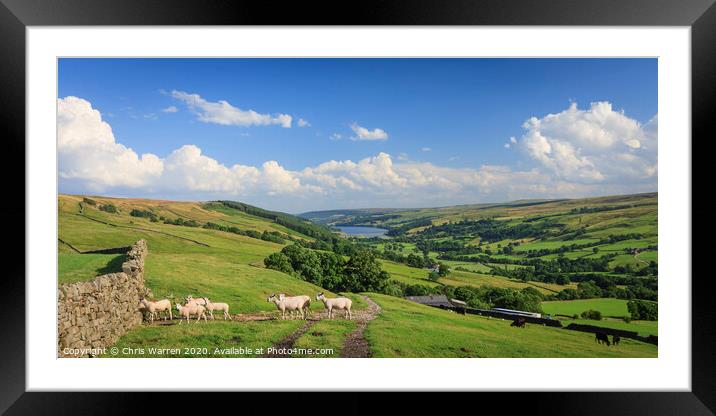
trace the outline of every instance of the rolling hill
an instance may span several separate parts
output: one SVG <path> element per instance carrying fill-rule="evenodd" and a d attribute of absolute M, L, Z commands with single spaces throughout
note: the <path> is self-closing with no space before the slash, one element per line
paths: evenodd
<path fill-rule="evenodd" d="M 269 211 L 232 201 L 192 202 L 60 195 L 58 201 L 58 282 L 62 283 L 91 279 L 97 275 L 119 270 L 124 255 L 92 253 L 99 250 L 127 246 L 140 239 L 148 241 L 149 253 L 145 265 L 145 279 L 155 298 L 170 298 L 176 302 L 191 294 L 229 303 L 232 314 L 268 317 L 275 316 L 275 306 L 266 302 L 266 295 L 273 292 L 315 295 L 325 289 L 284 273 L 264 267 L 263 259 L 298 240 L 309 245 L 314 242 L 341 239 L 326 227 L 295 216 Z M 478 317 L 462 317 L 383 294 L 365 293 L 383 308 L 378 316 L 364 328 L 373 356 L 389 357 L 466 356 L 523 357 L 558 356 L 656 356 L 656 347 L 635 342 L 617 353 L 595 347 L 593 337 L 583 334 L 564 334 L 558 330 L 536 326 L 522 332 L 521 339 L 506 343 L 510 323 Z M 272 345 L 299 330 L 303 324 L 299 321 L 217 321 L 200 325 L 182 326 L 172 323 L 138 327 L 121 338 L 117 345 L 123 347 L 191 345 L 218 348 L 234 345 L 258 347 Z M 432 225 L 447 224 L 455 218 L 489 218 L 514 223 L 541 216 L 557 216 L 564 225 L 575 221 L 572 209 L 593 205 L 584 201 L 531 201 L 511 204 L 468 206 L 420 210 L 374 211 L 370 215 L 393 216 L 375 225 L 406 230 L 392 241 L 410 250 L 417 247 L 408 239 L 420 234 L 420 227 L 405 229 L 414 221 L 429 218 Z M 521 280 L 493 274 L 495 264 L 466 261 L 448 260 L 454 272 L 437 282 L 428 281 L 429 270 L 381 258 L 381 267 L 388 272 L 392 280 L 435 287 L 444 286 L 499 287 L 517 289 L 531 287 L 546 295 L 552 295 L 576 284 L 558 285 L 553 283 Z M 580 239 L 596 239 L 590 235 L 612 229 L 645 227 L 645 234 L 655 241 L 655 211 L 653 224 L 646 219 L 656 203 L 654 194 L 652 207 L 644 196 L 602 200 L 597 206 L 626 205 L 622 208 L 584 213 L 590 228 Z M 296 346 L 330 348 L 339 353 L 357 323 L 338 320 L 317 322 L 311 331 L 299 334 L 294 341 Z M 524 245 L 552 247 L 566 241 L 563 234 L 525 241 Z M 563 340 L 569 349 L 545 348 L 545 341 L 555 337 Z M 384 250 L 385 240 L 358 240 L 354 243 Z M 359 312 L 368 306 L 361 295 L 348 293 Z M 615 211 L 634 214 L 633 221 L 621 220 L 613 215 Z M 314 316 L 324 309 L 322 303 L 312 302 Z M 430 250 L 430 255 L 436 258 L 443 252 Z M 524 254 L 514 253 L 506 257 L 522 258 Z M 437 236 L 436 241 L 453 239 Z M 151 356 L 139 353 L 126 356 Z"/>

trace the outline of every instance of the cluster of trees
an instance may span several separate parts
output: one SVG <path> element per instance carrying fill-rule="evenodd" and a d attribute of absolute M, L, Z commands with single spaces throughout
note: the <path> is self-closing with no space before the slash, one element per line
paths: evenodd
<path fill-rule="evenodd" d="M 577 289 L 567 288 L 556 294 L 555 298 L 559 300 L 570 300 L 581 299 L 602 298 L 638 299 L 654 301 L 658 301 L 657 283 L 655 279 L 651 280 L 640 279 L 633 281 L 631 285 L 625 286 L 617 286 L 612 279 L 598 279 L 597 281 L 593 280 L 580 281 L 577 285 Z M 594 278 L 594 276 L 589 277 Z"/>
<path fill-rule="evenodd" d="M 644 234 L 634 233 L 627 233 L 629 234 L 611 235 L 594 242 L 579 244 L 570 244 L 551 249 L 544 248 L 540 249 L 529 250 L 525 252 L 528 258 L 540 257 L 552 254 L 559 254 L 591 247 L 595 247 L 594 253 L 598 252 L 597 246 L 616 243 L 616 242 L 634 239 L 638 240 L 643 238 Z"/>
<path fill-rule="evenodd" d="M 456 287 L 446 285 L 435 287 L 417 284 L 407 284 L 397 281 L 390 281 L 384 288 L 383 293 L 398 297 L 409 296 L 444 295 L 449 298 L 456 299 L 466 302 L 469 307 L 479 309 L 503 308 L 533 312 L 542 313 L 540 304 L 545 298 L 537 289 L 529 287 L 519 290 L 507 288 L 460 286 Z"/>
<path fill-rule="evenodd" d="M 292 239 L 292 237 L 283 234 L 277 231 L 265 231 L 261 232 L 253 230 L 243 230 L 234 226 L 225 226 L 211 222 L 207 222 L 202 226 L 203 228 L 217 230 L 250 237 L 280 244 L 284 244 L 287 239 Z"/>
<path fill-rule="evenodd" d="M 356 251 L 347 259 L 337 253 L 317 251 L 294 244 L 283 248 L 281 252 L 271 254 L 263 260 L 266 267 L 286 273 L 332 291 L 346 291 L 357 292 L 368 291 L 383 292 L 389 279 L 389 274 L 382 269 L 380 264 L 370 251 L 362 250 Z"/>
<path fill-rule="evenodd" d="M 544 297 L 537 289 L 530 287 L 519 290 L 484 286 L 477 288 L 469 286 L 461 286 L 457 287 L 447 286 L 441 286 L 440 291 L 448 297 L 464 301 L 471 307 L 480 309 L 503 308 L 533 312 L 543 313 L 540 305 Z"/>
<path fill-rule="evenodd" d="M 110 213 L 115 213 L 119 212 L 119 211 L 115 205 L 111 204 L 104 204 L 99 206 L 99 209 L 102 211 Z"/>
<path fill-rule="evenodd" d="M 627 303 L 627 307 L 632 319 L 641 320 L 658 321 L 658 304 L 655 302 L 649 302 L 641 300 L 634 300 Z"/>
<path fill-rule="evenodd" d="M 381 225 L 390 230 L 386 234 L 387 236 L 396 237 L 403 235 L 408 231 L 414 228 L 423 227 L 432 227 L 432 218 L 424 218 L 405 222 L 398 226 L 393 226 Z"/>
<path fill-rule="evenodd" d="M 336 226 L 383 226 L 383 223 L 392 219 L 399 219 L 403 217 L 399 214 L 384 214 L 376 215 L 372 214 L 366 215 L 360 215 L 363 214 L 359 212 L 354 214 L 354 213 L 349 212 L 345 215 L 353 215 L 355 216 L 342 219 L 340 223 L 336 224 Z"/>
<path fill-rule="evenodd" d="M 290 215 L 278 212 L 270 211 L 239 202 L 231 201 L 217 201 L 212 203 L 207 204 L 207 208 L 214 208 L 216 203 L 221 207 L 228 208 L 240 211 L 255 216 L 267 219 L 285 227 L 310 237 L 329 242 L 339 238 L 330 231 L 327 227 L 315 224 L 303 219 Z"/>
<path fill-rule="evenodd" d="M 452 237 L 454 238 L 479 236 L 481 240 L 491 242 L 507 239 L 518 239 L 530 237 L 539 238 L 558 231 L 567 226 L 551 221 L 545 221 L 538 223 L 532 223 L 520 222 L 516 224 L 505 221 L 499 221 L 492 219 L 480 219 L 478 220 L 464 220 L 459 222 L 449 223 L 429 227 L 419 232 L 420 236 L 427 238 Z"/>
<path fill-rule="evenodd" d="M 166 218 L 163 220 L 164 224 L 183 226 L 190 227 L 200 227 L 202 224 L 194 220 L 184 220 L 183 218 L 179 217 L 178 218 L 171 220 L 173 219 Z"/>
<path fill-rule="evenodd" d="M 527 262 L 522 262 L 529 267 L 521 267 L 509 269 L 506 267 L 492 267 L 491 274 L 527 281 L 532 280 L 565 285 L 569 283 L 571 274 L 578 273 L 601 272 L 609 272 L 609 266 L 608 264 L 611 257 L 606 256 L 594 259 L 588 258 L 569 259 L 565 257 L 561 257 L 549 261 L 537 259 Z M 494 263 L 500 263 L 499 259 L 495 259 Z M 491 262 L 492 258 L 487 261 Z"/>
<path fill-rule="evenodd" d="M 89 198 L 85 197 L 83 198 L 83 202 L 93 206 L 96 206 L 97 204 L 97 202 Z"/>
<path fill-rule="evenodd" d="M 658 276 L 658 264 L 654 261 L 650 261 L 646 267 L 639 268 L 635 268 L 632 264 L 621 265 L 615 266 L 614 271 L 615 273 L 626 274 L 632 274 L 638 276 Z"/>
<path fill-rule="evenodd" d="M 602 314 L 600 311 L 596 310 L 588 309 L 590 310 L 584 311 L 580 315 L 582 319 L 599 320 L 603 319 L 602 318 Z"/>
<path fill-rule="evenodd" d="M 146 210 L 133 209 L 130 211 L 130 215 L 134 217 L 147 218 L 148 218 L 153 222 L 157 222 L 159 221 L 159 217 L 154 213 L 152 211 Z"/>
<path fill-rule="evenodd" d="M 646 204 L 634 204 L 614 206 L 587 207 L 574 208 L 569 212 L 572 214 L 580 214 L 601 212 L 619 210 L 638 207 L 642 206 L 653 205 L 646 202 Z"/>

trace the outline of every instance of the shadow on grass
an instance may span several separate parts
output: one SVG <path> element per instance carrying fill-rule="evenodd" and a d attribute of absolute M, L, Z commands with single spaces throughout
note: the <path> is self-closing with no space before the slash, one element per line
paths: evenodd
<path fill-rule="evenodd" d="M 117 273 L 122 271 L 122 265 L 126 259 L 126 255 L 121 254 L 114 257 L 105 265 L 101 267 L 96 269 L 95 271 L 97 275 L 101 275 L 111 273 Z"/>

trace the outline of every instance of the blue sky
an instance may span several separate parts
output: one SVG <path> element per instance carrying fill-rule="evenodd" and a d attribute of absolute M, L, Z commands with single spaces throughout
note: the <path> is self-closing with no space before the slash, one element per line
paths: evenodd
<path fill-rule="evenodd" d="M 429 206 L 540 197 L 571 197 L 656 190 L 657 60 L 649 59 L 72 59 L 59 60 L 58 113 L 61 192 L 201 200 L 227 197 L 290 212 L 317 209 L 382 206 Z M 128 157 L 133 160 L 112 169 L 112 164 Z M 539 123 L 528 126 L 524 123 L 534 117 Z M 96 126 L 109 124 L 110 134 Z M 325 163 L 352 161 L 352 164 L 329 165 Z M 65 101 L 67 97 L 77 97 L 80 101 Z"/>

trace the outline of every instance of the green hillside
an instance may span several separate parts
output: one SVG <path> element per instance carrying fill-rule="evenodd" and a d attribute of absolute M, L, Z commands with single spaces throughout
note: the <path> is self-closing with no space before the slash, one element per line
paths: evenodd
<path fill-rule="evenodd" d="M 484 295 L 496 302 L 525 293 L 540 300 L 555 300 L 565 292 L 586 293 L 580 282 L 556 282 L 510 276 L 509 272 L 536 271 L 533 264 L 520 264 L 532 249 L 555 249 L 567 242 L 589 243 L 602 238 L 598 234 L 633 226 L 645 228 L 641 240 L 656 241 L 656 216 L 650 224 L 647 212 L 634 221 L 616 220 L 612 199 L 607 210 L 579 214 L 591 229 L 572 241 L 566 233 L 573 232 L 574 213 L 557 213 L 583 206 L 569 201 L 544 201 L 527 203 L 381 212 L 374 215 L 401 215 L 386 222 L 394 236 L 388 239 L 346 239 L 304 219 L 231 201 L 186 202 L 61 195 L 58 201 L 58 283 L 90 280 L 96 275 L 119 271 L 124 255 L 86 252 L 127 246 L 144 238 L 150 250 L 145 265 L 145 279 L 155 298 L 169 298 L 177 302 L 190 294 L 228 303 L 232 314 L 246 315 L 241 319 L 178 326 L 177 321 L 137 327 L 120 339 L 116 346 L 133 349 L 126 356 L 157 356 L 138 347 L 170 348 L 187 345 L 222 351 L 189 356 L 237 356 L 220 349 L 235 346 L 256 348 L 271 346 L 295 333 L 292 345 L 302 348 L 328 348 L 333 352 L 319 356 L 337 356 L 343 352 L 350 334 L 359 329 L 358 321 L 326 320 L 321 302 L 312 302 L 311 328 L 302 333 L 303 321 L 264 320 L 277 315 L 275 306 L 265 301 L 268 294 L 275 292 L 312 295 L 322 291 L 334 297 L 316 278 L 303 274 L 329 269 L 296 269 L 290 274 L 264 267 L 265 258 L 297 243 L 316 253 L 335 253 L 334 259 L 349 260 L 356 252 L 367 248 L 379 257 L 379 268 L 389 274 L 385 294 L 364 293 L 383 308 L 373 320 L 362 326 L 372 357 L 608 357 L 656 356 L 656 346 L 628 340 L 617 350 L 609 350 L 595 344 L 592 335 L 532 325 L 519 332 L 506 321 L 459 315 L 401 300 L 408 286 L 419 286 L 460 299 Z M 450 223 L 453 215 L 475 216 L 500 210 L 509 217 L 484 217 L 514 225 L 543 221 L 536 217 L 558 216 L 565 226 L 549 226 L 562 232 L 520 239 L 513 252 L 489 255 L 443 250 L 457 241 L 471 247 L 480 247 L 480 236 L 465 234 L 462 228 L 448 229 L 448 235 L 430 228 Z M 386 252 L 410 253 L 449 265 L 451 273 L 433 280 L 428 269 L 389 258 Z M 354 311 L 364 320 L 370 306 L 360 294 L 344 293 L 354 301 Z M 603 274 L 624 279 L 652 279 L 629 272 L 617 273 L 611 264 Z M 481 244 L 497 251 L 519 239 L 506 238 Z M 627 204 L 650 204 L 649 197 L 625 198 Z M 632 248 L 621 239 L 603 251 Z M 420 215 L 430 215 L 430 225 L 407 228 L 426 218 Z M 656 333 L 655 324 L 642 324 L 646 333 Z M 638 252 L 638 257 L 649 258 L 656 250 Z M 183 352 L 171 352 L 162 356 L 188 356 Z M 631 287 L 629 282 L 621 282 L 620 287 Z M 621 322 L 606 322 L 618 328 Z M 508 292 L 488 292 L 491 288 Z M 608 262 L 619 260 L 615 255 Z M 630 207 L 623 210 L 646 209 Z M 537 256 L 543 262 L 547 256 Z"/>
<path fill-rule="evenodd" d="M 367 327 L 366 336 L 376 357 L 651 357 L 657 357 L 657 346 L 630 340 L 623 340 L 618 348 L 607 348 L 594 342 L 593 334 L 527 324 L 526 328 L 510 327 L 511 321 L 468 315 L 462 315 L 378 294 L 369 294 L 382 308 L 381 314 Z"/>
<path fill-rule="evenodd" d="M 435 287 L 437 283 L 427 281 L 427 267 L 438 262 L 452 269 L 453 273 L 437 282 L 447 285 L 481 286 L 485 284 L 500 287 L 524 287 L 529 284 L 546 294 L 560 294 L 560 299 L 577 299 L 583 296 L 595 297 L 593 293 L 578 287 L 581 282 L 594 282 L 603 292 L 596 297 L 607 297 L 657 299 L 658 254 L 658 195 L 654 193 L 567 200 L 541 200 L 418 209 L 346 210 L 307 213 L 302 216 L 330 226 L 345 225 L 387 228 L 387 237 L 353 238 L 355 243 L 374 250 L 377 256 L 383 259 L 398 281 Z M 412 266 L 413 270 L 401 269 L 399 265 Z M 493 279 L 505 279 L 500 283 Z"/>
<path fill-rule="evenodd" d="M 80 254 L 75 250 L 88 251 L 129 245 L 140 239 L 147 240 L 150 253 L 146 260 L 145 271 L 146 283 L 156 298 L 168 297 L 179 300 L 190 294 L 228 303 L 232 313 L 247 313 L 276 310 L 273 305 L 265 301 L 266 295 L 275 292 L 316 295 L 322 288 L 263 267 L 263 259 L 270 254 L 280 250 L 289 240 L 282 244 L 228 232 L 198 227 L 180 226 L 129 215 L 132 210 L 149 210 L 159 216 L 173 220 L 177 218 L 235 226 L 248 230 L 276 232 L 288 236 L 304 239 L 310 238 L 264 218 L 253 216 L 239 211 L 207 209 L 199 203 L 191 203 L 91 197 L 96 206 L 83 202 L 83 197 L 61 195 L 59 199 L 59 283 L 81 280 L 89 280 L 99 274 L 120 271 L 123 255 Z M 99 206 L 110 205 L 117 207 L 118 213 L 111 213 L 100 210 Z"/>

